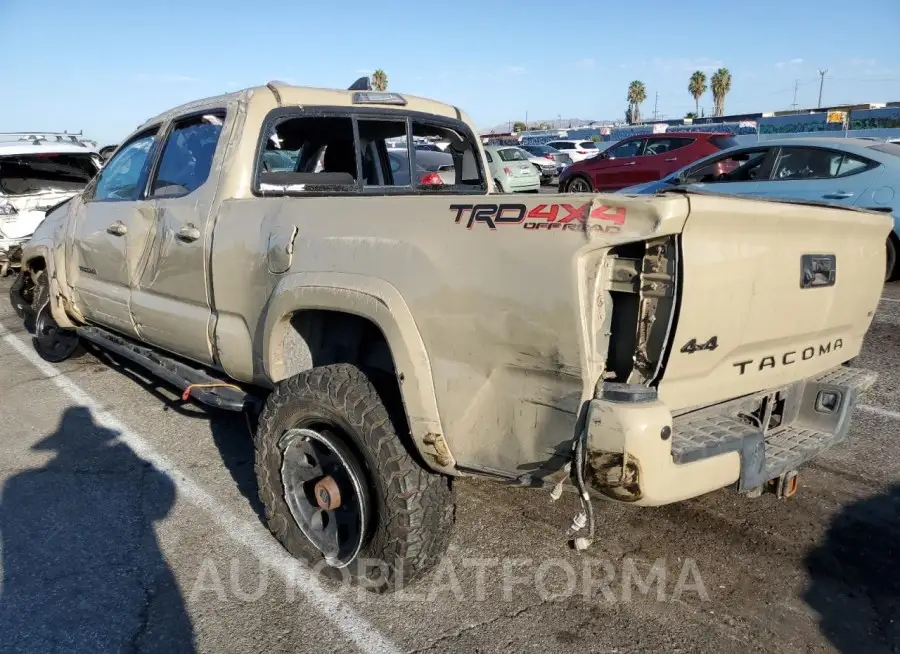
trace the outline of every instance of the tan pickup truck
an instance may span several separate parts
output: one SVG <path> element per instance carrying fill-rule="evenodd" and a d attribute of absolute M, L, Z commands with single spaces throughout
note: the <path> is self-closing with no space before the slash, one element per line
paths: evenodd
<path fill-rule="evenodd" d="M 259 414 L 255 437 L 259 488 L 271 530 L 291 553 L 378 590 L 389 590 L 429 569 L 444 554 L 454 518 L 453 478 L 477 474 L 508 483 L 577 489 L 585 511 L 573 521 L 576 547 L 584 548 L 595 534 L 590 495 L 645 506 L 675 502 L 729 486 L 750 496 L 770 488 L 785 496 L 794 492 L 797 466 L 845 438 L 855 401 L 875 375 L 843 365 L 858 354 L 881 294 L 889 217 L 870 212 L 685 192 L 655 196 L 496 194 L 479 140 L 464 113 L 452 106 L 396 93 L 301 88 L 272 84 L 187 104 L 151 119 L 127 138 L 83 193 L 51 212 L 24 250 L 23 267 L 10 299 L 33 333 L 36 349 L 48 360 L 61 361 L 86 340 L 146 367 L 197 400 L 224 409 Z M 448 141 L 453 174 L 432 175 L 415 160 L 414 136 Z"/>

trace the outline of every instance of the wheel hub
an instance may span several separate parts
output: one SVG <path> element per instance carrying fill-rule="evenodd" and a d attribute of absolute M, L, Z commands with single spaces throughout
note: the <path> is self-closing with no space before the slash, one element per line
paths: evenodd
<path fill-rule="evenodd" d="M 283 455 L 281 473 L 285 501 L 298 527 L 314 546 L 323 553 L 328 564 L 338 568 L 348 566 L 358 555 L 367 533 L 371 512 L 368 488 L 363 470 L 356 455 L 346 446 L 337 429 L 321 428 L 317 429 L 296 428 L 285 431 L 278 443 Z"/>
<path fill-rule="evenodd" d="M 314 488 L 315 497 L 319 508 L 327 510 L 335 510 L 341 506 L 341 502 L 340 489 L 332 476 L 326 476 L 319 480 L 316 484 Z"/>

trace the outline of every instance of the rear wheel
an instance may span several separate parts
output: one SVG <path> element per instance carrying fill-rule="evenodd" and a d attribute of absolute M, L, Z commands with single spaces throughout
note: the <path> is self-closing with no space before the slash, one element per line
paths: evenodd
<path fill-rule="evenodd" d="M 586 178 L 579 175 L 572 178 L 568 181 L 566 188 L 566 192 L 573 193 L 589 193 L 594 191 L 591 182 Z"/>
<path fill-rule="evenodd" d="M 311 370 L 279 383 L 265 405 L 255 439 L 257 478 L 269 528 L 290 553 L 334 578 L 345 577 L 375 592 L 391 591 L 423 575 L 436 564 L 448 545 L 455 507 L 448 478 L 426 470 L 415 461 L 400 438 L 407 430 L 401 406 L 388 384 L 373 385 L 375 377 L 350 364 L 336 364 Z"/>
<path fill-rule="evenodd" d="M 885 282 L 893 281 L 897 277 L 896 273 L 897 261 L 897 242 L 892 234 L 887 240 L 886 247 L 886 265 Z"/>

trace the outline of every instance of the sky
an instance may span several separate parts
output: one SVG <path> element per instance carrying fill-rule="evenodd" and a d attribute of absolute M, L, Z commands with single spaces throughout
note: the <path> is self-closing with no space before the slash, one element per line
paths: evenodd
<path fill-rule="evenodd" d="M 0 131 L 78 131 L 104 144 L 118 142 L 149 117 L 187 101 L 277 80 L 300 85 L 343 88 L 378 67 L 387 71 L 390 90 L 428 97 L 461 107 L 482 130 L 508 121 L 565 118 L 623 118 L 629 81 L 643 80 L 648 96 L 641 113 L 652 117 L 657 96 L 659 116 L 674 119 L 695 108 L 686 86 L 691 72 L 728 67 L 733 87 L 726 100 L 726 113 L 783 110 L 793 104 L 795 81 L 799 80 L 796 101 L 801 108 L 815 106 L 819 88 L 818 69 L 826 69 L 822 104 L 900 101 L 900 0 L 798 0 L 702 1 L 528 0 L 443 0 L 439 2 L 387 0 L 255 2 L 227 0 L 134 1 L 86 0 L 0 0 L 3 52 Z M 709 114 L 713 97 L 707 92 L 700 102 Z"/>

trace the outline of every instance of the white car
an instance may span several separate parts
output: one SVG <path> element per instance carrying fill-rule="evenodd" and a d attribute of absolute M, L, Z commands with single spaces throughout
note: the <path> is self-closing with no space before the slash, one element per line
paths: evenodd
<path fill-rule="evenodd" d="M 559 174 L 560 168 L 555 161 L 546 158 L 542 156 L 537 156 L 522 148 L 517 148 L 525 158 L 533 165 L 537 173 L 540 175 L 542 185 L 547 183 Z"/>
<path fill-rule="evenodd" d="M 569 155 L 573 162 L 578 162 L 596 155 L 600 152 L 596 143 L 591 140 L 571 140 L 563 139 L 549 142 L 544 145 L 555 148 Z"/>
<path fill-rule="evenodd" d="M 103 162 L 95 142 L 83 140 L 72 134 L 42 133 L 0 133 L 0 276 L 5 275 L 10 267 L 17 268 L 22 245 L 29 239 L 50 209 L 80 192 L 101 168 Z"/>

